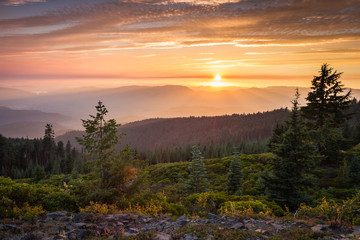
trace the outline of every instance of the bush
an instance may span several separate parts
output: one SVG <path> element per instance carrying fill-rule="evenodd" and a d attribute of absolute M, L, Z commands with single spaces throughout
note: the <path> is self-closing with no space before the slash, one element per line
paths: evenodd
<path fill-rule="evenodd" d="M 231 201 L 225 203 L 224 206 L 218 211 L 222 214 L 228 215 L 251 216 L 255 217 L 256 216 L 269 216 L 272 214 L 272 210 L 265 204 L 258 200 L 252 200 L 250 201 L 239 201 L 235 202 Z"/>
<path fill-rule="evenodd" d="M 193 194 L 189 196 L 185 199 L 185 205 L 189 212 L 193 214 L 201 216 L 205 216 L 208 212 L 216 213 L 221 206 L 224 202 L 228 201 L 229 198 L 230 197 L 223 192 L 204 192 L 206 193 L 201 193 Z"/>
<path fill-rule="evenodd" d="M 91 201 L 89 205 L 84 208 L 80 208 L 80 212 L 92 213 L 93 214 L 116 214 L 121 212 L 117 207 L 115 204 L 102 204 L 97 202 L 93 202 Z"/>
<path fill-rule="evenodd" d="M 43 199 L 43 204 L 44 208 L 48 211 L 56 211 L 63 210 L 71 212 L 75 212 L 79 210 L 76 203 L 75 198 L 64 192 L 54 192 L 49 194 Z"/>
<path fill-rule="evenodd" d="M 302 204 L 298 210 L 298 216 L 302 218 L 310 218 L 308 217 L 324 219 L 332 226 L 337 226 L 345 224 L 357 224 L 359 216 L 356 214 L 360 212 L 360 190 L 353 198 L 345 200 L 339 203 L 332 199 L 328 200 L 325 197 L 320 204 L 314 207 L 310 207 Z"/>

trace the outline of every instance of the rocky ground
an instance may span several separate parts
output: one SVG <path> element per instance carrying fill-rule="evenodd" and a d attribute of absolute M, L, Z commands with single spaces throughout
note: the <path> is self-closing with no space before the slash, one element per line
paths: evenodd
<path fill-rule="evenodd" d="M 32 221 L 5 221 L 4 219 L 0 225 L 0 239 L 32 240 L 43 239 L 55 240 L 68 239 L 125 239 L 131 236 L 138 236 L 138 239 L 143 239 L 142 234 L 150 231 L 151 239 L 170 240 L 222 239 L 221 237 L 208 234 L 201 238 L 193 232 L 186 232 L 187 227 L 192 226 L 196 226 L 200 229 L 206 226 L 210 227 L 219 231 L 228 229 L 242 233 L 252 233 L 245 239 L 282 239 L 282 233 L 298 229 L 306 229 L 307 232 L 314 233 L 319 233 L 323 239 L 360 239 L 360 226 L 338 228 L 333 229 L 324 224 L 308 225 L 301 221 L 285 222 L 274 219 L 267 220 L 243 219 L 233 217 L 210 214 L 204 219 L 190 218 L 183 216 L 176 219 L 168 216 L 162 216 L 157 218 L 136 214 L 95 215 L 88 213 L 84 213 L 72 214 L 68 212 L 61 211 L 47 214 Z M 291 236 L 285 239 L 292 239 Z"/>

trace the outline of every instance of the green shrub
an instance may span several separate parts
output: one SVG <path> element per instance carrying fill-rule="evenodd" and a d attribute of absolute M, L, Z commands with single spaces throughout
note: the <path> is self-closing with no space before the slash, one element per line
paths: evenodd
<path fill-rule="evenodd" d="M 164 206 L 164 212 L 172 215 L 173 216 L 181 216 L 185 214 L 186 213 L 186 209 L 182 204 L 170 203 L 165 203 Z"/>
<path fill-rule="evenodd" d="M 204 192 L 206 193 L 201 193 L 193 194 L 189 196 L 185 199 L 185 205 L 189 212 L 193 214 L 201 216 L 205 216 L 208 212 L 216 213 L 221 206 L 224 202 L 228 201 L 229 197 L 226 193 L 222 192 Z"/>
<path fill-rule="evenodd" d="M 54 192 L 49 194 L 43 199 L 43 204 L 44 208 L 48 211 L 56 211 L 63 210 L 71 212 L 75 212 L 79 210 L 76 203 L 75 198 L 64 192 Z"/>
<path fill-rule="evenodd" d="M 222 214 L 228 215 L 251 216 L 269 216 L 272 214 L 272 210 L 265 204 L 258 200 L 251 200 L 249 201 L 239 201 L 235 202 L 231 201 L 227 202 L 220 208 L 219 212 Z"/>

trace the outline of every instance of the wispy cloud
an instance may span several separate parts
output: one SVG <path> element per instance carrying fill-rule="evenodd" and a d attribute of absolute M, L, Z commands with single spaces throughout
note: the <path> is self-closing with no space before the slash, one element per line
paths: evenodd
<path fill-rule="evenodd" d="M 0 5 L 4 5 L 11 6 L 21 5 L 29 3 L 40 2 L 46 2 L 46 0 L 0 0 Z"/>

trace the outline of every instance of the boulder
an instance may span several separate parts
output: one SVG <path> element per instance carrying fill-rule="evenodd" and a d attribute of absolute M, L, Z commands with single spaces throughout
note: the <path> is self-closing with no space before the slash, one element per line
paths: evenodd
<path fill-rule="evenodd" d="M 182 240 L 198 240 L 199 239 L 196 235 L 192 233 L 187 233 L 189 234 L 184 234 L 181 239 Z"/>
<path fill-rule="evenodd" d="M 65 211 L 56 211 L 58 212 L 54 212 L 46 214 L 46 217 L 54 220 L 58 220 L 65 217 L 70 216 L 70 213 Z"/>
<path fill-rule="evenodd" d="M 317 224 L 319 225 L 316 225 L 312 227 L 311 228 L 312 231 L 320 233 L 320 232 L 324 232 L 329 230 L 329 226 L 327 225 L 321 224 Z"/>
<path fill-rule="evenodd" d="M 73 216 L 73 220 L 75 223 L 84 222 L 91 222 L 93 219 L 94 215 L 90 213 L 78 213 Z"/>
<path fill-rule="evenodd" d="M 157 232 L 159 233 L 155 233 L 154 238 L 154 239 L 159 240 L 172 240 L 172 239 L 171 235 L 161 232 Z"/>

